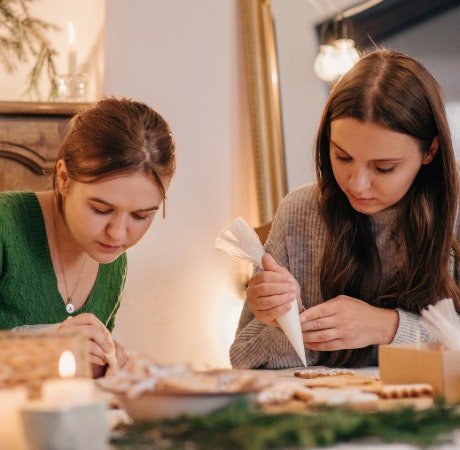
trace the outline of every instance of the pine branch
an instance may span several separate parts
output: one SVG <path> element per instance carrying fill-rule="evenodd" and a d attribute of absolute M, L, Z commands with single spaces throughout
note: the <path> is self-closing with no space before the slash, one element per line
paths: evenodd
<path fill-rule="evenodd" d="M 56 98 L 57 88 L 55 79 L 57 74 L 54 59 L 57 53 L 45 35 L 51 30 L 59 30 L 59 27 L 30 15 L 28 5 L 36 0 L 0 0 L 0 63 L 8 73 L 13 73 L 17 70 L 20 63 L 29 63 L 32 58 L 32 68 L 27 77 L 27 87 L 23 95 L 40 100 L 39 82 L 43 73 L 48 77 L 50 84 L 50 90 L 48 96 L 50 100 Z"/>
<path fill-rule="evenodd" d="M 341 442 L 362 441 L 367 438 L 373 441 L 413 444 L 426 449 L 436 445 L 453 442 L 453 431 L 459 427 L 460 419 L 460 411 L 458 405 L 448 405 L 438 400 L 432 408 L 424 410 L 417 410 L 406 407 L 389 411 L 375 412 L 358 412 L 342 407 L 324 407 L 310 413 L 267 414 L 262 411 L 255 410 L 243 400 L 225 409 L 206 416 L 189 417 L 185 416 L 177 419 L 146 423 L 138 422 L 120 429 L 121 434 L 110 442 L 114 448 L 125 448 L 130 445 L 140 450 L 154 448 L 158 449 L 189 448 L 196 450 L 261 450 L 287 448 L 307 448 L 328 446 Z"/>

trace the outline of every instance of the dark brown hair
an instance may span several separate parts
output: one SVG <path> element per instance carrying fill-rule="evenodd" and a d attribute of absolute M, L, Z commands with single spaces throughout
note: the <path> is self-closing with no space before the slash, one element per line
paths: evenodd
<path fill-rule="evenodd" d="M 101 100 L 76 115 L 71 119 L 68 130 L 60 146 L 57 159 L 64 160 L 70 178 L 83 183 L 89 183 L 125 173 L 133 173 L 141 171 L 149 175 L 158 186 L 164 198 L 166 197 L 165 181 L 174 175 L 176 164 L 174 139 L 169 126 L 162 116 L 144 103 L 125 98 L 108 97 Z M 58 208 L 62 213 L 62 199 L 58 188 L 56 166 L 53 173 L 53 185 L 57 198 Z"/>
<path fill-rule="evenodd" d="M 402 53 L 385 49 L 377 49 L 364 56 L 333 88 L 324 109 L 316 141 L 316 171 L 321 195 L 320 204 L 321 213 L 327 228 L 328 238 L 321 261 L 320 276 L 322 295 L 325 300 L 343 294 L 362 299 L 375 306 L 390 308 L 400 308 L 415 313 L 445 297 L 453 298 L 456 308 L 460 311 L 459 290 L 449 272 L 449 260 L 452 255 L 459 257 L 459 247 L 453 232 L 458 200 L 458 186 L 457 169 L 440 86 L 423 65 Z M 399 248 L 402 260 L 398 260 L 399 270 L 386 285 L 378 277 L 381 267 L 379 255 L 372 233 L 369 217 L 354 210 L 334 178 L 330 158 L 330 133 L 331 121 L 348 116 L 364 122 L 372 122 L 412 137 L 419 141 L 422 154 L 427 154 L 435 136 L 439 141 L 439 148 L 432 162 L 422 166 L 413 183 L 403 200 L 392 235 Z M 371 347 L 363 349 L 347 350 L 322 354 L 319 364 L 357 366 L 366 364 L 370 358 Z M 365 295 L 365 287 L 374 291 Z"/>

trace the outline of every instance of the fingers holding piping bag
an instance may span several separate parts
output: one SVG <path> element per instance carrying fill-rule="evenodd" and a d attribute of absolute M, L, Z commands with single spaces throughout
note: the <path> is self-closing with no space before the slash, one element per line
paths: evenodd
<path fill-rule="evenodd" d="M 84 313 L 73 317 L 70 317 L 61 324 L 58 329 L 58 332 L 63 331 L 75 330 L 83 333 L 90 339 L 90 361 L 92 365 L 104 366 L 107 364 L 112 368 L 117 368 L 118 366 L 116 355 L 115 344 L 109 331 L 101 321 L 97 317 L 92 314 Z"/>

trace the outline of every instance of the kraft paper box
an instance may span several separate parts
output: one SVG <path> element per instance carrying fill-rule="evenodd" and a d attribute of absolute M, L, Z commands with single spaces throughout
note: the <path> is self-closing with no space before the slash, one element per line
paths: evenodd
<path fill-rule="evenodd" d="M 383 345 L 379 346 L 379 365 L 380 377 L 383 384 L 404 384 L 427 383 L 432 385 L 435 396 L 443 397 L 448 403 L 455 403 L 460 401 L 460 350 L 443 350 L 439 343 L 421 343 L 417 344 Z"/>
<path fill-rule="evenodd" d="M 84 334 L 77 332 L 58 333 L 54 332 L 26 332 L 0 331 L 0 388 L 9 388 L 22 385 L 26 387 L 31 398 L 36 398 L 40 396 L 42 382 L 46 379 L 59 377 L 59 360 L 63 351 L 68 350 L 72 351 L 76 362 L 76 375 L 80 377 L 92 377 L 89 348 L 89 341 Z"/>

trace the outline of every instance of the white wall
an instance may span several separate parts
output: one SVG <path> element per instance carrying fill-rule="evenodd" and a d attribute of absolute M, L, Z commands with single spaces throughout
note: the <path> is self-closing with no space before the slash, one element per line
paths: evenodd
<path fill-rule="evenodd" d="M 106 94 L 132 97 L 146 102 L 156 109 L 169 121 L 177 142 L 178 169 L 168 194 L 166 221 L 160 215 L 141 243 L 129 253 L 129 275 L 125 298 L 118 319 L 116 336 L 135 350 L 152 355 L 160 362 L 190 361 L 198 364 L 228 366 L 228 347 L 233 337 L 242 302 L 242 272 L 247 266 L 212 248 L 217 234 L 239 214 L 250 220 L 251 213 L 249 209 L 251 156 L 238 0 L 200 0 L 192 2 L 181 0 L 135 0 L 128 3 L 124 0 L 109 0 L 106 11 Z"/>

